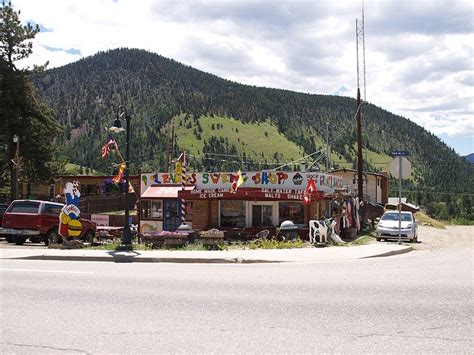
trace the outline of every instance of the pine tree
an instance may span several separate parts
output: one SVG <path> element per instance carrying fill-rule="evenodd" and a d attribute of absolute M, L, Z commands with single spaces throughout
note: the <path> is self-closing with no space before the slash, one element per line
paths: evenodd
<path fill-rule="evenodd" d="M 16 177 L 12 160 L 15 156 L 16 145 L 13 141 L 14 134 L 20 138 L 20 171 L 23 178 L 27 179 L 28 183 L 45 182 L 50 180 L 59 167 L 59 163 L 54 161 L 55 153 L 54 136 L 60 133 L 60 127 L 56 121 L 50 108 L 39 100 L 36 91 L 27 76 L 32 72 L 27 69 L 18 69 L 15 64 L 18 60 L 27 58 L 32 52 L 32 40 L 39 31 L 39 26 L 33 28 L 30 24 L 22 25 L 19 18 L 20 13 L 13 10 L 10 2 L 7 6 L 4 2 L 0 9 L 0 140 L 0 145 L 7 145 L 7 155 L 0 158 L 0 166 L 2 172 L 10 171 L 10 182 Z M 13 182 L 10 190 L 12 199 L 18 197 Z M 2 184 L 8 179 L 4 172 Z M 40 71 L 43 67 L 35 67 L 33 71 Z"/>

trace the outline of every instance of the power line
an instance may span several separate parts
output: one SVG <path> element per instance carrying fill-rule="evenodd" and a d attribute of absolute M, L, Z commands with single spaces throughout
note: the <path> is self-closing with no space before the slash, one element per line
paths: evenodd
<path fill-rule="evenodd" d="M 446 192 L 446 190 L 431 191 L 421 190 L 403 190 L 403 193 L 420 193 L 431 194 L 436 195 L 434 194 L 443 195 L 453 195 L 470 196 L 474 196 L 474 193 L 462 192 Z M 398 192 L 398 189 L 389 189 L 389 192 Z"/>

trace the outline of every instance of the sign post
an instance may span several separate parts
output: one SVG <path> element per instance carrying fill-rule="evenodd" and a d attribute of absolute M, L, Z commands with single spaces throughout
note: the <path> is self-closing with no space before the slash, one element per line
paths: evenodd
<path fill-rule="evenodd" d="M 411 173 L 411 163 L 405 158 L 410 155 L 408 151 L 403 151 L 398 150 L 390 152 L 394 159 L 391 164 L 391 172 L 393 176 L 397 175 L 398 171 L 399 187 L 399 201 L 398 205 L 399 219 L 398 244 L 401 244 L 401 195 L 402 183 L 401 185 L 402 178 L 408 177 Z"/>

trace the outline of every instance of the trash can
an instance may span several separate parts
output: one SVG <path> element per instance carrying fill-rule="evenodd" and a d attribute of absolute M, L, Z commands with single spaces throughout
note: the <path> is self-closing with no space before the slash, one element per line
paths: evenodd
<path fill-rule="evenodd" d="M 279 241 L 292 240 L 296 240 L 298 237 L 298 227 L 290 220 L 286 220 L 281 223 L 279 230 L 278 236 L 277 237 Z"/>
<path fill-rule="evenodd" d="M 176 233 L 182 234 L 183 235 L 187 237 L 188 241 L 188 242 L 192 243 L 194 242 L 197 235 L 196 231 L 193 230 L 188 224 L 184 223 L 183 223 L 176 229 Z"/>

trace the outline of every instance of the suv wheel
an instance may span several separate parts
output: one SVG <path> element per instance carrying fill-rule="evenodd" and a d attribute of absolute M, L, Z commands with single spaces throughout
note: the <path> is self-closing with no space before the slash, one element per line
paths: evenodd
<path fill-rule="evenodd" d="M 14 243 L 14 239 L 13 235 L 6 235 L 6 236 L 5 238 L 8 243 Z"/>
<path fill-rule="evenodd" d="M 93 231 L 90 230 L 86 232 L 83 238 L 83 240 L 84 242 L 92 244 L 93 242 L 94 236 L 95 236 Z"/>
<path fill-rule="evenodd" d="M 16 245 L 23 245 L 25 243 L 26 239 L 25 237 L 18 236 L 14 236 L 14 241 Z"/>

